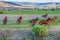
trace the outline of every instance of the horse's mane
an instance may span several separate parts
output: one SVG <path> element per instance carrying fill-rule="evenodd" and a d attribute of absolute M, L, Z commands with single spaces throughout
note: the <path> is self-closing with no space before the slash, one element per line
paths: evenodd
<path fill-rule="evenodd" d="M 47 18 L 47 21 L 50 21 L 51 19 L 51 17 Z"/>

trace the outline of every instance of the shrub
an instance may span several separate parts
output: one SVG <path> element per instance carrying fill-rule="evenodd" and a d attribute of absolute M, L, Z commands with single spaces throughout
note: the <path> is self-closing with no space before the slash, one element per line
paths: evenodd
<path fill-rule="evenodd" d="M 40 37 L 38 38 L 43 37 L 47 35 L 47 28 L 44 26 L 36 26 L 32 27 L 32 32 L 35 38 L 36 37 Z"/>

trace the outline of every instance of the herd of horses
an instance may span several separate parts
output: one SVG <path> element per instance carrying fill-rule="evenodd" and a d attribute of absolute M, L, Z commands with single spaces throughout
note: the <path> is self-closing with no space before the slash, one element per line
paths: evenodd
<path fill-rule="evenodd" d="M 32 26 L 33 26 L 37 24 L 37 21 L 40 26 L 41 25 L 46 25 L 44 26 L 48 25 L 48 27 L 50 22 L 55 21 L 57 20 L 57 16 L 52 17 L 48 17 L 48 14 L 45 14 L 41 16 L 45 18 L 46 19 L 40 20 L 39 19 L 37 16 L 35 19 L 31 19 L 29 22 L 31 27 Z M 21 16 L 17 19 L 17 23 L 20 24 L 22 20 L 23 17 Z M 6 24 L 8 19 L 7 20 L 7 15 L 3 20 L 3 25 L 5 25 Z M 39 21 L 40 22 L 38 22 L 38 21 Z"/>
<path fill-rule="evenodd" d="M 41 16 L 45 18 L 46 19 L 40 20 L 40 22 L 38 17 L 35 19 L 33 19 L 30 21 L 30 25 L 33 26 L 37 23 L 38 20 L 39 22 L 38 24 L 47 26 L 46 25 L 50 26 L 49 25 L 53 20 L 55 22 L 57 20 L 57 16 L 52 17 L 48 17 L 48 14 L 45 14 Z"/>

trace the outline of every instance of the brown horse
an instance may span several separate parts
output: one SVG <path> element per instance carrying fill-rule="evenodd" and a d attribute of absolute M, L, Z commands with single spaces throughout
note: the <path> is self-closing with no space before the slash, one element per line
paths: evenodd
<path fill-rule="evenodd" d="M 51 18 L 51 21 L 56 21 L 57 20 L 57 16 L 53 16 L 55 17 Z"/>
<path fill-rule="evenodd" d="M 30 26 L 34 26 L 37 22 L 39 20 L 38 16 L 36 19 L 32 19 L 30 22 Z"/>
<path fill-rule="evenodd" d="M 7 22 L 7 15 L 3 20 L 3 24 L 4 26 Z"/>
<path fill-rule="evenodd" d="M 51 19 L 52 18 L 47 18 L 47 20 L 42 20 L 38 23 L 41 25 L 45 24 L 44 25 L 46 26 L 47 24 L 49 27 L 49 23 Z"/>
<path fill-rule="evenodd" d="M 42 15 L 42 17 L 47 18 L 48 14 L 44 14 L 46 15 Z"/>
<path fill-rule="evenodd" d="M 20 24 L 22 20 L 22 16 L 21 16 L 17 19 L 17 23 Z"/>

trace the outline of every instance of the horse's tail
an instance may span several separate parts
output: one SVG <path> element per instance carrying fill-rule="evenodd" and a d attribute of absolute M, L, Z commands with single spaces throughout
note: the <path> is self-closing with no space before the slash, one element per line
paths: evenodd
<path fill-rule="evenodd" d="M 38 24 L 40 24 L 42 22 L 40 21 Z"/>
<path fill-rule="evenodd" d="M 41 16 L 44 17 L 44 15 Z"/>
<path fill-rule="evenodd" d="M 18 22 L 18 20 L 16 20 L 16 25 Z"/>
<path fill-rule="evenodd" d="M 4 18 L 3 20 L 3 24 L 4 26 L 7 22 Z"/>
<path fill-rule="evenodd" d="M 4 23 L 4 18 L 3 21 Z"/>
<path fill-rule="evenodd" d="M 29 23 L 32 23 L 32 20 L 30 20 Z"/>
<path fill-rule="evenodd" d="M 35 24 L 32 24 L 32 26 L 35 26 Z"/>

